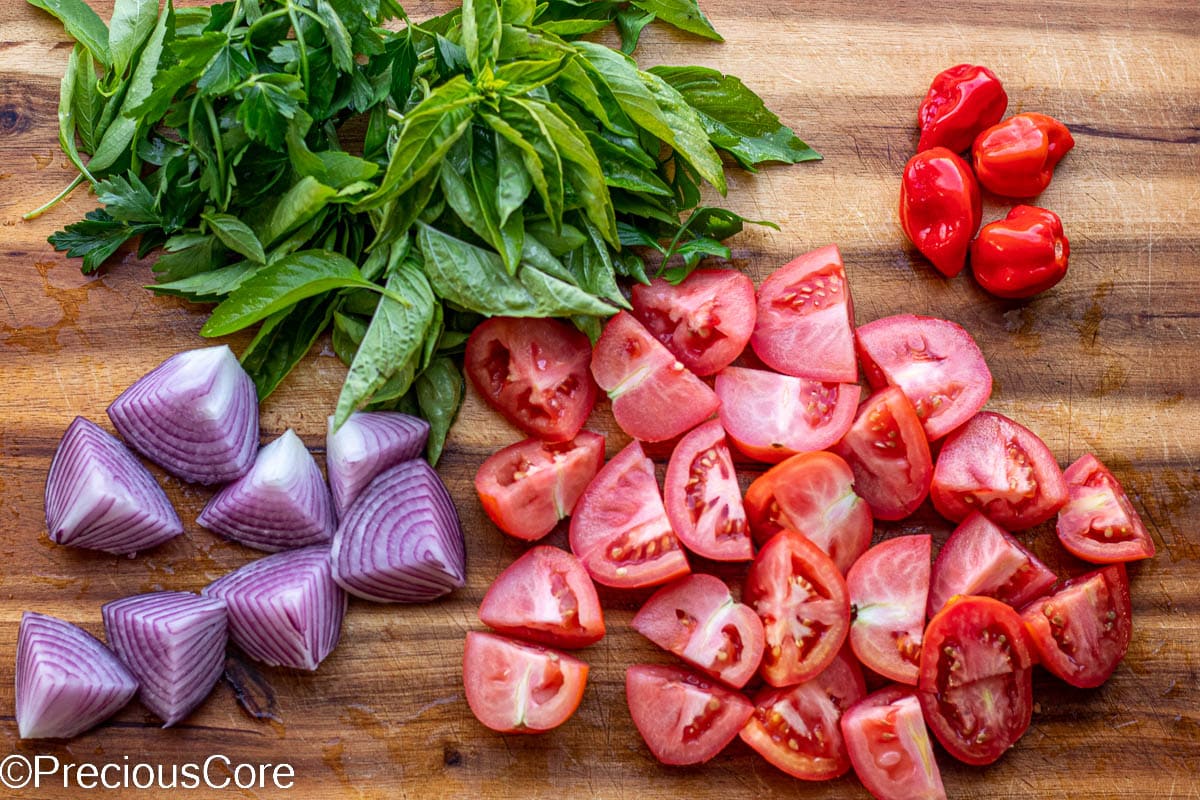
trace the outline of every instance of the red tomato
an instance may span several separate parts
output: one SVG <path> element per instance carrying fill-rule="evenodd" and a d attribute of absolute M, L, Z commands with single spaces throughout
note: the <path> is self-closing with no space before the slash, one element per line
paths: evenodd
<path fill-rule="evenodd" d="M 676 534 L 686 547 L 702 557 L 722 561 L 739 561 L 753 559 L 753 547 L 741 494 L 724 430 L 719 421 L 713 420 L 702 424 L 680 440 L 668 464 L 664 486 L 664 499 L 668 517 Z"/>
<path fill-rule="evenodd" d="M 557 320 L 493 317 L 476 326 L 466 345 L 464 370 L 485 400 L 511 423 L 531 435 L 549 441 L 571 440 L 582 428 L 595 403 L 596 387 L 589 374 L 590 344 L 586 335 Z"/>
<path fill-rule="evenodd" d="M 897 387 L 888 387 L 869 397 L 860 407 L 851 428 L 833 450 L 844 458 L 853 471 L 855 489 L 869 506 L 875 519 L 898 520 L 909 516 L 928 497 L 933 467 L 928 442 L 912 404 Z"/>
<path fill-rule="evenodd" d="M 833 779 L 849 771 L 850 763 L 840 726 L 841 714 L 865 695 L 865 685 L 859 665 L 848 655 L 838 653 L 828 667 L 815 677 L 798 685 L 764 690 L 755 698 L 753 715 L 740 733 L 741 738 L 769 762 L 793 777 L 814 781 Z"/>
<path fill-rule="evenodd" d="M 1074 140 L 1066 126 L 1052 117 L 1035 113 L 1021 113 L 980 132 L 972 147 L 975 171 L 980 183 L 991 192 L 1004 197 L 1019 198 L 1032 197 L 1043 191 L 1051 182 L 1056 165 L 1074 145 Z"/>
<path fill-rule="evenodd" d="M 1003 298 L 1027 298 L 1053 287 L 1066 275 L 1070 250 L 1060 217 L 1050 210 L 1021 204 L 1011 209 L 1005 218 L 990 223 L 981 229 L 971 248 L 972 270 L 977 282 L 989 293 Z"/>
<path fill-rule="evenodd" d="M 728 367 L 717 375 L 715 387 L 720 401 L 720 421 L 737 447 L 749 457 L 776 464 L 795 453 L 822 450 L 838 441 L 851 426 L 861 389 L 855 384 L 826 383 L 753 369 Z"/>
<path fill-rule="evenodd" d="M 716 756 L 738 733 L 753 712 L 753 705 L 740 694 L 724 688 L 713 681 L 677 667 L 637 664 L 629 667 L 626 674 L 627 703 L 634 723 L 654 756 L 663 764 L 686 765 L 702 763 Z"/>
<path fill-rule="evenodd" d="M 1043 667 L 1073 686 L 1090 689 L 1105 682 L 1125 655 L 1131 638 L 1132 612 L 1128 578 L 1123 564 L 1115 564 L 1067 581 L 1051 595 L 1034 601 L 1021 614 Z"/>
<path fill-rule="evenodd" d="M 930 582 L 931 537 L 927 535 L 908 535 L 887 540 L 871 548 L 852 566 L 846 577 L 852 612 L 849 642 L 855 654 L 864 666 L 887 678 L 916 686 Z"/>
<path fill-rule="evenodd" d="M 475 487 L 487 516 L 504 532 L 521 539 L 531 541 L 540 539 L 554 529 L 559 520 L 569 516 L 581 494 L 604 463 L 604 437 L 587 431 L 581 431 L 572 441 L 549 444 L 533 437 L 504 448 L 483 461 L 476 475 Z"/>
<path fill-rule="evenodd" d="M 939 146 L 960 153 L 969 149 L 977 135 L 983 130 L 999 122 L 1006 110 L 1008 99 L 1001 83 L 993 72 L 985 67 L 960 64 L 947 69 L 935 76 L 929 90 L 918 111 L 918 121 L 921 133 L 917 148 L 918 152 Z"/>
<path fill-rule="evenodd" d="M 801 533 L 831 557 L 841 572 L 845 573 L 870 545 L 874 525 L 869 507 L 853 490 L 854 475 L 843 459 L 833 453 L 817 451 L 796 455 L 773 467 L 754 481 L 745 494 L 745 507 L 755 542 L 762 546 L 781 530 L 790 529 Z"/>
<path fill-rule="evenodd" d="M 937 614 L 927 626 L 922 654 L 918 695 L 927 723 L 948 753 L 967 764 L 980 765 L 992 764 L 1025 733 L 1031 721 L 1032 709 L 1031 660 L 1021 619 L 1015 610 L 995 599 L 980 597 L 960 597 Z"/>
<path fill-rule="evenodd" d="M 868 380 L 875 390 L 890 385 L 897 386 L 911 402 L 930 442 L 939 439 L 967 421 L 983 406 L 991 394 L 992 376 L 974 339 L 961 327 L 950 321 L 907 314 L 880 319 L 858 328 L 857 333 L 859 351 Z"/>
<path fill-rule="evenodd" d="M 668 520 L 651 461 L 644 454 L 639 442 L 633 441 L 603 467 L 585 491 L 577 505 L 570 524 L 569 541 L 572 552 L 580 559 L 594 580 L 605 585 L 624 588 L 633 588 L 664 583 L 689 572 L 688 563 Z"/>
<path fill-rule="evenodd" d="M 786 686 L 811 679 L 827 667 L 841 648 L 848 634 L 850 607 L 845 581 L 832 560 L 814 544 L 797 532 L 785 530 L 776 535 L 762 548 L 749 569 L 743 591 L 743 600 L 756 610 L 764 625 L 765 648 L 761 671 L 766 682 L 773 686 Z"/>
<path fill-rule="evenodd" d="M 962 521 L 975 510 L 980 510 L 992 521 L 1008 530 L 1024 530 L 1051 518 L 1066 503 L 1068 496 L 1066 481 L 1051 452 L 1037 435 L 1004 415 L 982 411 L 947 439 L 938 457 L 934 472 L 931 495 L 935 508 L 946 518 L 956 522 Z"/>
<path fill-rule="evenodd" d="M 607 323 L 594 351 L 591 368 L 596 381 L 608 394 L 612 402 L 612 412 L 619 426 L 633 438 L 653 442 L 672 438 L 690 429 L 711 416 L 717 410 L 718 400 L 713 391 L 693 374 L 628 312 L 621 311 Z"/>
<path fill-rule="evenodd" d="M 873 693 L 846 710 L 841 719 L 841 729 L 851 762 L 859 779 L 877 800 L 946 800 L 945 792 L 917 695 L 911 688 L 892 685 Z"/>
<path fill-rule="evenodd" d="M 934 564 L 929 589 L 927 614 L 932 618 L 954 595 L 971 595 L 992 597 L 1017 609 L 1049 590 L 1057 580 L 1057 576 L 1013 537 L 976 511 L 960 524 L 943 545 Z"/>
<path fill-rule="evenodd" d="M 1058 513 L 1057 534 L 1064 547 L 1078 558 L 1097 563 L 1124 562 L 1154 557 L 1155 545 L 1129 499 L 1112 473 L 1092 455 L 1082 456 L 1064 472 L 1069 500 Z"/>
<path fill-rule="evenodd" d="M 800 256 L 773 272 L 759 288 L 757 318 L 751 342 L 754 351 L 766 366 L 784 374 L 830 383 L 852 383 L 857 381 L 858 371 L 854 348 L 852 301 L 841 254 L 836 245 L 831 245 Z"/>
<path fill-rule="evenodd" d="M 468 704 L 477 719 L 488 728 L 504 733 L 538 733 L 558 727 L 572 715 L 581 701 L 588 673 L 588 665 L 582 661 L 537 645 L 523 643 L 494 634 L 471 631 L 466 636 L 463 664 L 464 689 Z"/>
<path fill-rule="evenodd" d="M 538 546 L 530 549 L 497 576 L 485 595 L 479 609 L 479 620 L 500 633 L 563 648 L 585 647 L 600 640 L 605 634 L 604 620 L 595 587 L 583 566 L 573 555 L 555 547 Z"/>
<path fill-rule="evenodd" d="M 735 601 L 725 583 L 712 575 L 694 574 L 679 579 L 651 596 L 632 620 L 633 628 L 651 641 L 703 672 L 735 688 L 741 688 L 756 673 L 763 654 L 764 638 L 762 624 L 752 608 Z"/>
<path fill-rule="evenodd" d="M 969 248 L 982 219 L 982 203 L 979 185 L 967 162 L 945 147 L 935 147 L 915 154 L 906 164 L 902 178 L 899 212 L 900 223 L 905 233 L 921 253 L 946 277 L 954 277 L 963 269 Z"/>
<path fill-rule="evenodd" d="M 695 271 L 676 287 L 657 277 L 648 285 L 634 283 L 632 290 L 633 315 L 680 361 L 696 375 L 703 376 L 714 374 L 735 360 L 745 348 L 755 324 L 754 285 L 748 276 L 734 269 L 702 269 Z"/>

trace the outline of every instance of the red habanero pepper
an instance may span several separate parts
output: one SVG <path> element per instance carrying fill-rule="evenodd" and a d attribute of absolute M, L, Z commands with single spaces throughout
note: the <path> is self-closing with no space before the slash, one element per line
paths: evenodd
<path fill-rule="evenodd" d="M 973 156 L 976 173 L 981 184 L 990 191 L 1000 196 L 1016 198 L 1033 197 L 1045 190 L 1051 181 L 1056 165 L 1074 147 L 1074 140 L 1066 126 L 1049 116 L 1033 113 L 1022 113 L 1014 116 L 982 132 L 974 142 Z"/>
<path fill-rule="evenodd" d="M 1068 267 L 1069 243 L 1058 215 L 1047 209 L 1019 204 L 1011 210 L 1005 219 L 994 221 L 981 229 L 971 248 L 971 264 L 976 280 L 987 292 L 1002 298 L 1027 298 L 1052 287 L 1064 277 Z"/>
<path fill-rule="evenodd" d="M 982 206 L 980 189 L 967 163 L 947 148 L 937 147 L 917 154 L 908 161 L 903 174 L 899 213 L 901 224 L 906 234 L 924 256 L 946 277 L 954 277 L 963 269 L 971 241 L 981 222 Z"/>
<path fill-rule="evenodd" d="M 961 64 L 945 70 L 936 76 L 918 110 L 918 123 L 921 131 L 918 152 L 942 145 L 957 153 L 969 150 L 978 134 L 1001 120 L 1007 107 L 1008 98 L 1002 84 L 993 72 L 985 67 Z"/>

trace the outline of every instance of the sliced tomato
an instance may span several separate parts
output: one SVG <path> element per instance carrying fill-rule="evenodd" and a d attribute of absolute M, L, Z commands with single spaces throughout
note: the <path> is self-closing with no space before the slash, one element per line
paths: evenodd
<path fill-rule="evenodd" d="M 485 595 L 479 609 L 479 617 L 482 622 L 500 633 L 563 648 L 585 647 L 600 640 L 605 634 L 604 620 L 596 590 L 584 567 L 573 555 L 555 547 L 539 546 L 530 549 L 497 576 Z"/>
<path fill-rule="evenodd" d="M 735 445 L 749 457 L 770 463 L 777 463 L 796 453 L 823 450 L 841 439 L 852 423 L 861 389 L 855 384 L 826 383 L 754 369 L 729 367 L 717 374 L 715 386 L 720 402 L 720 420 Z"/>
<path fill-rule="evenodd" d="M 569 516 L 581 494 L 604 463 L 604 437 L 587 431 L 581 431 L 569 442 L 553 443 L 531 438 L 501 449 L 483 462 L 476 474 L 475 487 L 486 515 L 504 532 L 529 542 L 540 539 L 554 529 L 559 520 Z"/>
<path fill-rule="evenodd" d="M 552 319 L 493 317 L 477 326 L 467 342 L 463 368 L 483 398 L 512 424 L 531 435 L 549 441 L 569 441 L 581 430 L 595 403 L 596 387 L 589 372 L 591 348 L 587 337 L 567 324 Z"/>
<path fill-rule="evenodd" d="M 855 490 L 867 502 L 875 519 L 898 520 L 911 515 L 929 494 L 933 465 L 927 438 L 912 405 L 904 394 L 896 387 L 888 387 L 870 396 L 860 407 L 851 428 L 833 450 L 844 458 L 853 471 Z"/>
<path fill-rule="evenodd" d="M 494 634 L 472 631 L 467 633 L 464 651 L 463 672 L 465 695 L 469 706 L 478 720 L 488 728 L 504 733 L 537 733 L 555 728 L 571 717 L 581 701 L 588 673 L 588 665 L 580 660 L 538 645 L 523 643 Z"/>
<path fill-rule="evenodd" d="M 740 694 L 725 688 L 710 679 L 677 667 L 642 664 L 629 666 L 626 675 L 627 702 L 633 722 L 654 756 L 662 763 L 672 765 L 698 764 L 712 759 L 735 738 L 753 711 L 753 705 Z"/>
<path fill-rule="evenodd" d="M 861 670 L 853 658 L 843 653 L 838 655 L 819 675 L 798 685 L 773 689 L 764 689 L 755 699 L 753 715 L 740 734 L 741 738 L 769 762 L 793 777 L 814 781 L 833 779 L 849 771 L 850 763 L 840 724 L 843 713 L 865 695 L 865 685 Z"/>
<path fill-rule="evenodd" d="M 1023 735 L 1030 725 L 1032 713 L 1031 660 L 1020 615 L 1006 604 L 991 598 L 970 596 L 957 598 L 935 616 L 926 629 L 922 653 L 918 696 L 928 725 L 949 754 L 966 763 L 976 765 L 992 764 Z"/>
<path fill-rule="evenodd" d="M 1013 537 L 976 511 L 961 523 L 943 545 L 934 564 L 930 583 L 927 614 L 932 618 L 954 595 L 971 595 L 992 597 L 1017 609 L 1048 591 L 1057 580 L 1056 575 Z"/>
<path fill-rule="evenodd" d="M 874 321 L 857 329 L 858 351 L 871 386 L 876 389 L 889 385 L 897 386 L 909 399 L 923 425 L 927 438 L 931 441 L 941 438 L 969 420 L 988 400 L 992 387 L 992 376 L 974 339 L 960 326 L 947 320 L 913 315 L 899 315 Z"/>
<path fill-rule="evenodd" d="M 1116 563 L 1151 558 L 1155 553 L 1155 546 L 1142 521 L 1120 484 L 1108 469 L 1090 453 L 1077 460 L 1064 473 L 1069 499 L 1059 512 L 1057 526 L 1059 540 L 1067 550 L 1080 559 L 1096 563 Z"/>
<path fill-rule="evenodd" d="M 814 544 L 801 534 L 786 530 L 773 537 L 760 551 L 749 569 L 743 591 L 744 601 L 756 610 L 764 625 L 765 647 L 761 670 L 764 679 L 772 686 L 785 686 L 809 680 L 817 675 L 831 663 L 844 643 L 849 629 L 849 598 L 844 579 L 834 562 Z"/>
<path fill-rule="evenodd" d="M 764 638 L 762 624 L 754 610 L 734 600 L 727 585 L 713 575 L 693 574 L 684 577 L 661 589 L 649 598 L 633 619 L 632 625 L 635 630 L 662 648 L 673 653 L 695 668 L 735 688 L 743 687 L 757 670 L 763 654 Z"/>
<path fill-rule="evenodd" d="M 572 552 L 580 559 L 593 579 L 608 586 L 634 588 L 664 583 L 689 572 L 688 562 L 666 514 L 651 461 L 644 454 L 639 442 L 633 441 L 602 468 L 580 498 L 570 523 L 569 540 Z"/>
<path fill-rule="evenodd" d="M 885 677 L 910 685 L 917 685 L 931 567 L 931 537 L 927 535 L 908 535 L 887 540 L 873 547 L 854 563 L 846 577 L 852 610 L 852 621 L 849 636 L 850 646 L 863 665 Z"/>
<path fill-rule="evenodd" d="M 681 362 L 696 375 L 703 376 L 714 374 L 734 361 L 746 347 L 755 324 L 754 285 L 748 276 L 734 269 L 703 269 L 695 271 L 675 287 L 661 278 L 654 278 L 649 285 L 634 283 L 631 294 L 633 313 L 650 332 Z"/>
<path fill-rule="evenodd" d="M 1068 500 L 1068 491 L 1063 475 L 1051 452 L 1036 434 L 1005 416 L 991 412 L 981 412 L 947 439 L 940 452 L 935 466 L 931 491 L 933 503 L 938 512 L 951 521 L 960 522 L 977 509 L 1006 530 L 1024 530 L 1051 518 Z"/>
<path fill-rule="evenodd" d="M 1051 595 L 1034 601 L 1021 614 L 1043 667 L 1073 686 L 1088 688 L 1099 686 L 1107 680 L 1125 655 L 1131 638 L 1132 612 L 1128 578 L 1123 564 L 1114 564 L 1067 581 Z"/>
<path fill-rule="evenodd" d="M 851 762 L 859 779 L 877 800 L 946 800 L 946 795 L 918 698 L 911 688 L 893 685 L 884 688 L 862 699 L 842 715 L 841 729 Z"/>
<path fill-rule="evenodd" d="M 692 373 L 631 314 L 621 311 L 607 323 L 594 351 L 591 369 L 596 381 L 612 400 L 612 413 L 621 429 L 633 438 L 653 442 L 672 438 L 690 429 L 711 416 L 717 410 L 718 399 L 709 387 Z"/>
<path fill-rule="evenodd" d="M 668 517 L 675 532 L 684 545 L 697 555 L 717 561 L 739 561 L 753 559 L 753 545 L 750 537 L 749 526 L 725 433 L 719 421 L 713 420 L 702 424 L 682 438 L 676 447 L 668 464 L 664 486 L 664 499 Z"/>
<path fill-rule="evenodd" d="M 852 302 L 841 253 L 835 244 L 802 255 L 774 271 L 761 285 L 758 295 L 757 319 L 751 339 L 752 348 L 764 364 L 781 373 L 825 382 L 852 383 L 858 380 L 858 368 L 855 355 Z"/>
<path fill-rule="evenodd" d="M 873 531 L 873 522 L 869 507 L 854 491 L 854 477 L 851 469 L 842 458 L 832 453 L 818 451 L 798 454 L 773 467 L 754 481 L 747 490 L 744 502 L 755 543 L 762 546 L 781 530 L 788 529 L 800 532 L 830 556 L 844 574 L 859 556 L 869 547 Z"/>

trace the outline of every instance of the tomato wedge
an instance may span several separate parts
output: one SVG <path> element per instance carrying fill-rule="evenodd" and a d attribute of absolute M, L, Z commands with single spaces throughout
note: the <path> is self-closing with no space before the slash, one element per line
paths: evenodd
<path fill-rule="evenodd" d="M 532 437 L 502 449 L 483 461 L 476 475 L 475 487 L 485 513 L 502 531 L 520 539 L 534 541 L 550 533 L 560 520 L 570 515 L 579 497 L 604 463 L 604 436 L 581 430 L 571 441 L 551 444 Z"/>
<path fill-rule="evenodd" d="M 770 463 L 777 463 L 796 453 L 823 450 L 841 439 L 852 424 L 861 388 L 854 384 L 826 383 L 748 368 L 728 367 L 717 375 L 715 386 L 720 402 L 720 421 L 737 447 L 749 457 Z"/>
<path fill-rule="evenodd" d="M 918 698 L 911 688 L 893 685 L 884 688 L 859 701 L 844 713 L 841 720 L 841 728 L 851 762 L 859 779 L 877 800 L 946 800 L 946 795 Z"/>
<path fill-rule="evenodd" d="M 497 576 L 485 595 L 479 609 L 479 617 L 482 622 L 500 633 L 563 648 L 585 647 L 600 640 L 605 634 L 604 620 L 596 590 L 584 567 L 573 555 L 555 547 L 539 546 L 530 549 Z"/>
<path fill-rule="evenodd" d="M 912 514 L 928 496 L 933 468 L 928 442 L 912 404 L 897 387 L 888 387 L 870 396 L 860 407 L 854 422 L 846 434 L 832 449 L 844 458 L 853 471 L 855 489 L 868 504 L 875 519 L 900 520 Z"/>
<path fill-rule="evenodd" d="M 853 658 L 843 653 L 837 655 L 827 668 L 814 678 L 794 686 L 763 690 L 755 699 L 753 715 L 740 734 L 741 738 L 770 763 L 792 776 L 804 780 L 816 781 L 834 779 L 850 770 L 850 763 L 840 724 L 843 712 L 865 696 L 865 685 L 861 670 Z"/>
<path fill-rule="evenodd" d="M 1069 500 L 1059 512 L 1056 529 L 1060 541 L 1067 550 L 1080 559 L 1096 563 L 1115 563 L 1150 558 L 1155 554 L 1155 545 L 1138 514 L 1119 483 L 1109 470 L 1094 455 L 1088 454 L 1077 460 L 1064 473 Z"/>
<path fill-rule="evenodd" d="M 854 477 L 851 469 L 842 458 L 832 453 L 818 451 L 798 454 L 773 467 L 754 481 L 747 490 L 744 502 L 754 541 L 762 546 L 781 530 L 788 529 L 800 532 L 830 556 L 844 574 L 869 546 L 874 531 L 871 513 L 865 501 L 854 492 Z"/>
<path fill-rule="evenodd" d="M 972 595 L 992 597 L 1018 609 L 1048 591 L 1057 580 L 1056 575 L 1013 537 L 976 511 L 961 523 L 943 545 L 933 566 L 928 599 L 928 616 L 933 617 L 954 595 Z"/>
<path fill-rule="evenodd" d="M 634 438 L 651 442 L 669 439 L 685 432 L 709 417 L 717 410 L 718 399 L 711 389 L 693 374 L 632 315 L 622 310 L 607 323 L 593 353 L 591 369 L 596 381 L 612 400 L 612 413 L 621 429 Z"/>
<path fill-rule="evenodd" d="M 773 537 L 760 551 L 750 566 L 743 591 L 743 600 L 757 612 L 764 625 L 765 648 L 761 671 L 766 682 L 773 686 L 786 686 L 808 680 L 817 675 L 831 663 L 844 643 L 849 629 L 849 598 L 844 579 L 832 560 L 812 542 L 798 532 L 785 530 Z"/>
<path fill-rule="evenodd" d="M 639 442 L 633 441 L 602 468 L 580 498 L 570 522 L 569 541 L 571 550 L 581 561 L 594 580 L 605 585 L 623 588 L 634 588 L 665 583 L 690 571 L 686 557 L 670 525 L 659 490 L 652 462 L 644 454 Z"/>
<path fill-rule="evenodd" d="M 474 715 L 486 727 L 505 733 L 537 733 L 555 728 L 571 717 L 581 701 L 588 673 L 588 665 L 582 661 L 538 645 L 523 643 L 494 634 L 472 631 L 467 633 L 464 650 L 463 675 L 466 700 Z"/>
<path fill-rule="evenodd" d="M 1047 670 L 1073 686 L 1090 689 L 1104 683 L 1124 657 L 1131 639 L 1132 611 L 1128 578 L 1123 564 L 1114 564 L 1064 582 L 1052 595 L 1036 600 L 1022 612 L 1022 617 L 1042 664 Z"/>
<path fill-rule="evenodd" d="M 848 642 L 864 666 L 887 678 L 911 685 L 917 685 L 931 566 L 931 537 L 927 535 L 909 535 L 887 540 L 873 547 L 854 563 L 845 577 L 853 613 Z"/>
<path fill-rule="evenodd" d="M 712 759 L 735 738 L 753 712 L 753 705 L 740 694 L 724 688 L 712 680 L 677 667 L 637 664 L 628 668 L 626 675 L 627 702 L 633 722 L 654 756 L 662 763 L 672 765 L 698 764 Z"/>
<path fill-rule="evenodd" d="M 697 555 L 717 561 L 740 561 L 753 559 L 753 545 L 750 537 L 749 526 L 725 433 L 719 421 L 713 420 L 702 424 L 682 438 L 676 447 L 668 464 L 664 486 L 664 499 L 668 517 L 676 534 L 685 546 Z"/>
<path fill-rule="evenodd" d="M 684 577 L 661 589 L 649 598 L 632 620 L 633 628 L 648 639 L 703 672 L 735 688 L 743 687 L 757 670 L 763 654 L 764 640 L 762 624 L 754 610 L 734 600 L 727 585 L 717 577 L 703 574 L 692 574 Z"/>
<path fill-rule="evenodd" d="M 567 324 L 552 319 L 493 317 L 476 327 L 467 342 L 463 369 L 484 399 L 511 423 L 530 435 L 549 441 L 569 441 L 581 430 L 595 403 L 597 389 L 588 371 L 591 349 L 587 337 Z"/>
<path fill-rule="evenodd" d="M 757 316 L 751 341 L 752 348 L 765 365 L 784 374 L 832 383 L 852 383 L 858 380 L 858 367 L 855 355 L 852 302 L 841 253 L 835 244 L 802 255 L 774 271 L 759 288 Z"/>
<path fill-rule="evenodd" d="M 675 287 L 661 278 L 654 278 L 649 285 L 634 283 L 631 293 L 633 315 L 681 362 L 697 376 L 713 375 L 734 361 L 746 347 L 755 324 L 755 299 L 753 283 L 748 276 L 734 269 L 699 269 Z"/>
<path fill-rule="evenodd" d="M 909 399 L 923 425 L 927 438 L 931 441 L 941 438 L 969 420 L 984 405 L 991 393 L 992 377 L 977 343 L 961 326 L 947 320 L 913 315 L 899 315 L 874 321 L 857 329 L 858 351 L 871 386 L 876 390 L 888 385 L 897 386 Z"/>
<path fill-rule="evenodd" d="M 986 597 L 960 597 L 947 606 L 928 623 L 922 653 L 918 696 L 928 725 L 950 755 L 968 764 L 983 765 L 993 763 L 1026 732 L 1031 722 L 1032 710 L 1031 660 L 1020 616 L 1005 603 Z"/>
<path fill-rule="evenodd" d="M 945 441 L 935 465 L 931 493 L 934 506 L 941 515 L 959 523 L 977 509 L 1006 530 L 1024 530 L 1052 518 L 1068 499 L 1066 482 L 1051 452 L 1036 434 L 1005 416 L 991 412 L 980 412 Z"/>

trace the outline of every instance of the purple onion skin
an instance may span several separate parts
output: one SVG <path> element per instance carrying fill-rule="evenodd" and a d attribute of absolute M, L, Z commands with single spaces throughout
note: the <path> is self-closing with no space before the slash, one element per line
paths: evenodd
<path fill-rule="evenodd" d="M 341 520 L 333 541 L 332 558 L 334 579 L 351 594 L 376 602 L 424 602 L 433 600 L 465 585 L 465 547 L 463 533 L 455 507 L 444 485 L 435 471 L 422 460 L 410 460 L 390 469 L 377 477 Z"/>
<path fill-rule="evenodd" d="M 55 543 L 125 555 L 152 548 L 182 533 L 183 526 L 164 492 L 146 468 L 114 437 L 83 417 L 76 417 L 63 436 L 47 474 L 44 505 L 49 537 Z"/>
<path fill-rule="evenodd" d="M 296 434 L 289 428 L 283 435 L 261 449 L 250 471 L 212 497 L 196 520 L 200 525 L 236 542 L 269 552 L 330 542 L 335 526 L 333 508 L 329 490 L 319 468 L 310 453 Z"/>
<path fill-rule="evenodd" d="M 129 597 L 102 606 L 107 639 L 116 654 L 140 683 L 139 700 L 169 727 L 181 721 L 208 696 L 224 668 L 227 628 L 225 601 L 186 592 L 164 591 Z"/>
<path fill-rule="evenodd" d="M 22 616 L 18 637 L 16 669 L 16 716 L 20 739 L 65 739 L 74 737 L 107 719 L 128 703 L 138 688 L 137 680 L 107 647 L 86 631 L 61 619 L 26 611 Z"/>
<path fill-rule="evenodd" d="M 255 386 L 227 345 L 182 352 L 171 357 L 130 386 L 108 407 L 108 415 L 119 432 L 133 448 L 174 475 L 186 481 L 204 484 L 224 483 L 241 477 L 251 468 L 258 445 L 258 406 Z"/>
<path fill-rule="evenodd" d="M 329 416 L 326 449 L 327 472 L 337 515 L 342 516 L 374 478 L 384 471 L 400 463 L 419 457 L 425 448 L 430 428 L 428 421 L 398 412 L 355 412 L 335 432 L 334 417 Z"/>
<path fill-rule="evenodd" d="M 230 639 L 251 657 L 271 666 L 281 666 L 314 671 L 337 645 L 348 600 L 346 594 L 332 579 L 328 546 L 319 545 L 280 552 L 254 561 L 208 585 L 202 592 L 204 596 L 218 598 L 226 602 Z"/>

